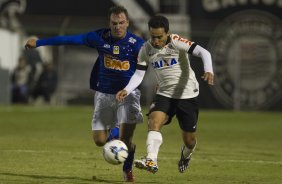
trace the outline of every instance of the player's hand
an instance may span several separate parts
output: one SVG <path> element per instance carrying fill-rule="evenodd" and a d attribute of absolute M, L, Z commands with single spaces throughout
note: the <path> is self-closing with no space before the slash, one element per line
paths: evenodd
<path fill-rule="evenodd" d="M 116 99 L 120 102 L 122 102 L 127 95 L 128 94 L 126 90 L 120 90 L 116 95 Z"/>
<path fill-rule="evenodd" d="M 30 39 L 26 42 L 25 47 L 25 49 L 29 49 L 36 48 L 36 42 L 37 40 L 33 38 L 31 39 Z"/>
<path fill-rule="evenodd" d="M 213 73 L 209 72 L 205 72 L 203 76 L 202 75 L 203 80 L 208 82 L 209 85 L 214 85 L 214 77 Z"/>

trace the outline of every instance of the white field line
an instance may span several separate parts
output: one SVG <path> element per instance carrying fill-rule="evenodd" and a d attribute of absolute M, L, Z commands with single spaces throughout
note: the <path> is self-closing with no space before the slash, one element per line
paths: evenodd
<path fill-rule="evenodd" d="M 282 165 L 282 161 L 277 161 L 259 160 L 247 160 L 223 159 L 209 159 L 193 158 L 194 161 L 203 162 L 237 162 L 235 163 L 241 162 L 239 163 L 263 164 Z M 13 153 L 11 152 L 18 153 L 29 153 L 40 154 L 44 153 L 53 154 L 63 154 L 68 155 L 66 154 L 75 155 L 90 155 L 93 153 L 89 152 L 78 152 L 74 151 L 75 152 L 58 151 L 60 152 L 56 151 L 56 152 L 44 150 L 24 150 L 19 149 L 15 150 L 0 150 L 0 154 L 2 152 L 8 152 Z M 160 160 L 177 160 L 180 158 L 176 157 L 163 157 L 159 156 Z M 101 154 L 102 156 L 102 153 Z"/>

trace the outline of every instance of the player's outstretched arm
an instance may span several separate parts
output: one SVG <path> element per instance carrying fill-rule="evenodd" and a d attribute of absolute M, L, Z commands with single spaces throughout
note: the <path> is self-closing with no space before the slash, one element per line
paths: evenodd
<path fill-rule="evenodd" d="M 94 33 L 85 33 L 87 34 L 82 34 L 66 36 L 59 36 L 43 39 L 29 39 L 27 42 L 25 46 L 26 49 L 36 48 L 42 46 L 51 46 L 70 45 L 85 45 L 89 46 L 89 43 L 87 42 L 91 42 L 90 45 L 95 46 L 95 40 L 97 35 Z M 89 37 L 90 40 L 85 40 Z"/>
<path fill-rule="evenodd" d="M 31 39 L 30 39 L 26 42 L 25 47 L 27 49 L 37 48 L 36 47 L 36 42 L 37 40 L 33 38 Z"/>

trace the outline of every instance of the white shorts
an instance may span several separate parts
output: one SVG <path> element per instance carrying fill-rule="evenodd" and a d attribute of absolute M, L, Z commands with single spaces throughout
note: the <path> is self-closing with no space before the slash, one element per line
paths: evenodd
<path fill-rule="evenodd" d="M 123 102 L 118 102 L 116 99 L 116 95 L 114 94 L 109 94 L 98 92 L 95 93 L 94 104 L 94 110 L 92 122 L 92 130 L 107 130 L 114 127 L 118 124 L 126 123 L 131 124 L 143 123 L 143 116 L 141 112 L 140 100 L 140 96 L 141 96 L 140 90 L 136 89 L 128 95 Z"/>

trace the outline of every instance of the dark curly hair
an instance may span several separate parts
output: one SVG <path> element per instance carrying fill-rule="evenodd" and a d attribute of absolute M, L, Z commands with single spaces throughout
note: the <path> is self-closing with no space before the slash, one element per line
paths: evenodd
<path fill-rule="evenodd" d="M 151 28 L 164 28 L 165 32 L 167 33 L 169 30 L 169 22 L 167 18 L 161 15 L 156 15 L 152 17 L 151 18 L 148 23 L 149 30 Z"/>

